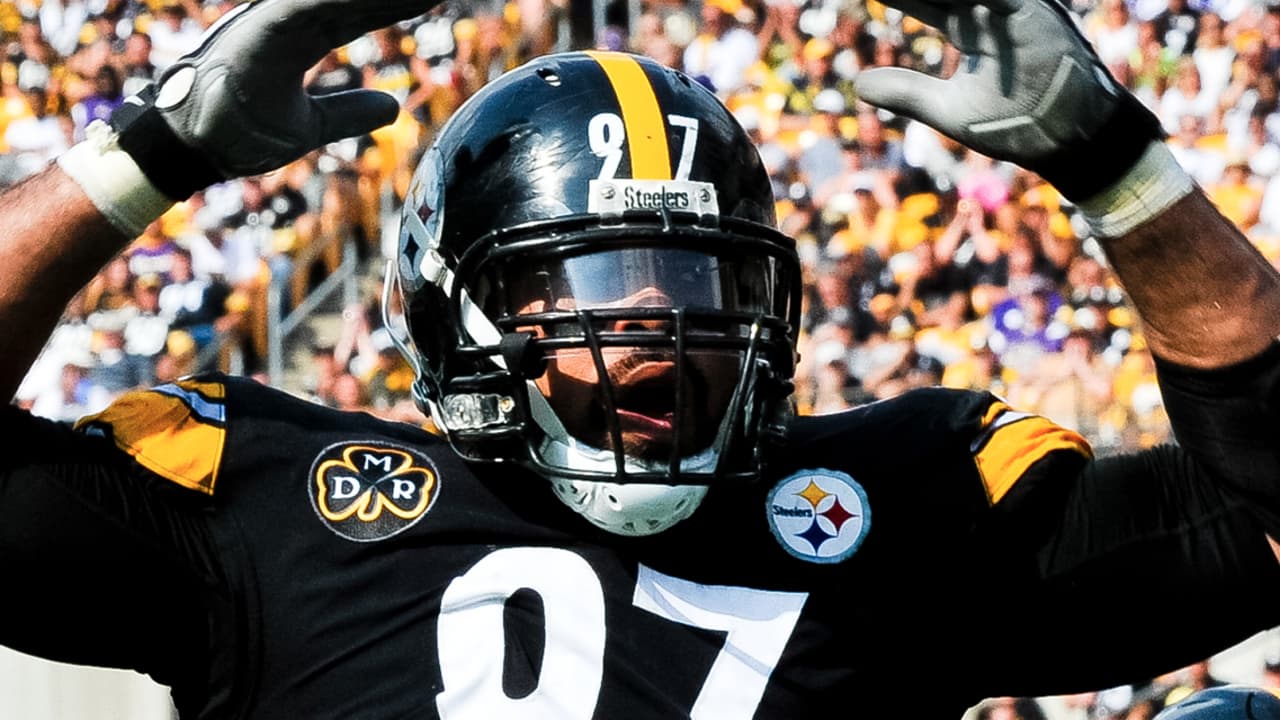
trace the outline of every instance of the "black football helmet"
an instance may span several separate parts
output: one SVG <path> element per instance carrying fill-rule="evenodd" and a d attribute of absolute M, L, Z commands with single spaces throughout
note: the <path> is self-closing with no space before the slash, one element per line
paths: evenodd
<path fill-rule="evenodd" d="M 776 230 L 771 186 L 754 146 L 736 120 L 710 92 L 684 75 L 641 56 L 586 51 L 541 57 L 495 80 L 463 104 L 440 132 L 417 168 L 402 214 L 398 258 L 388 275 L 384 304 L 388 325 L 416 372 L 415 398 L 465 459 L 516 462 L 551 480 L 558 497 L 596 524 L 614 532 L 635 535 L 657 532 L 692 514 L 710 485 L 758 477 L 762 443 L 781 431 L 789 410 L 801 282 L 794 242 Z"/>

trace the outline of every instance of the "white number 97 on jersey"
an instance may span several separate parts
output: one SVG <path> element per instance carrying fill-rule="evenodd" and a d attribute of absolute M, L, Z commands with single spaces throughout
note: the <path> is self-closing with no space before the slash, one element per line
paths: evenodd
<path fill-rule="evenodd" d="M 604 591 L 599 578 L 588 562 L 573 551 L 553 548 L 531 547 L 497 549 L 451 583 L 443 596 L 438 626 L 439 660 L 444 689 L 437 697 L 438 713 L 443 720 L 492 720 L 496 718 L 545 718 L 549 720 L 588 720 L 594 716 L 603 676 L 606 630 Z M 705 678 L 689 716 L 695 720 L 747 720 L 753 716 L 807 598 L 807 593 L 769 591 L 733 586 L 696 584 L 640 566 L 631 604 L 673 622 L 727 633 L 725 642 Z M 520 698 L 510 698 L 502 688 L 505 648 L 504 611 L 507 599 L 523 589 L 539 594 L 545 615 L 545 649 L 539 677 L 532 691 Z"/>

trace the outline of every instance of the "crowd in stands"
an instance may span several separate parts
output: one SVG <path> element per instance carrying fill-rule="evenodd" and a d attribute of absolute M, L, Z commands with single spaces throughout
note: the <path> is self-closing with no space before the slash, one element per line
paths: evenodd
<path fill-rule="evenodd" d="M 1231 682 L 1216 675 L 1210 662 L 1205 660 L 1140 684 L 1122 686 L 1101 691 L 1057 698 L 1053 711 L 1046 711 L 1043 702 L 1030 698 L 991 698 L 970 711 L 972 720 L 1056 720 L 1052 712 L 1058 716 L 1081 720 L 1150 720 L 1165 707 L 1178 703 L 1198 691 L 1225 685 Z M 1256 677 L 1250 680 L 1250 684 L 1280 693 L 1280 657 L 1270 655 L 1263 659 Z"/>
<path fill-rule="evenodd" d="M 641 53 L 689 73 L 721 97 L 757 143 L 774 187 L 780 227 L 797 240 L 806 280 L 797 387 L 800 412 L 829 413 L 928 384 L 993 390 L 1011 403 L 1082 431 L 1101 454 L 1169 440 L 1153 364 L 1135 315 L 1076 210 L 1036 176 L 967 150 L 924 126 L 859 102 L 854 81 L 862 68 L 895 65 L 946 76 L 959 56 L 933 29 L 871 0 L 614 0 L 594 46 Z M 401 25 L 371 34 L 326 57 L 306 77 L 314 94 L 371 86 L 395 94 L 404 109 L 396 123 L 367 137 L 332 144 L 269 176 L 222 183 L 180 204 L 150 227 L 76 298 L 16 400 L 45 416 L 72 421 L 129 389 L 232 363 L 246 373 L 263 373 L 269 295 L 292 308 L 337 264 L 348 241 L 371 267 L 382 266 L 385 211 L 403 197 L 421 149 L 460 103 L 491 79 L 538 53 L 570 48 L 569 0 L 457 0 Z M 1159 116 L 1177 159 L 1269 260 L 1280 261 L 1280 7 L 1260 0 L 1072 0 L 1068 3 L 1110 70 Z M 0 4 L 0 187 L 33 174 L 198 42 L 204 30 L 237 0 L 19 0 Z M 408 395 L 411 374 L 391 345 L 372 290 L 346 313 L 339 341 L 315 345 L 301 391 L 320 402 L 419 422 Z M 1010 703 L 992 705 L 985 718 L 1032 717 Z M 1135 699 L 1121 713 L 1090 712 L 1092 717 L 1140 717 Z"/>

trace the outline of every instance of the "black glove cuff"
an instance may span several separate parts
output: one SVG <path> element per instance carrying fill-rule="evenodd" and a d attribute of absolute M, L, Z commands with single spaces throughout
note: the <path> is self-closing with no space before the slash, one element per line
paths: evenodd
<path fill-rule="evenodd" d="M 1027 166 L 1051 184 L 1069 200 L 1079 202 L 1095 196 L 1116 183 L 1136 164 L 1151 142 L 1165 138 L 1165 133 L 1157 117 L 1129 92 L 1121 90 L 1122 96 L 1113 113 L 1090 138 L 1068 146 L 1050 156 Z"/>
<path fill-rule="evenodd" d="M 199 190 L 225 179 L 200 152 L 182 142 L 165 120 L 154 104 L 157 90 L 153 83 L 135 96 L 141 105 L 131 98 L 112 113 L 109 123 L 118 135 L 117 145 L 132 157 L 148 180 L 160 191 L 175 201 L 183 201 Z"/>

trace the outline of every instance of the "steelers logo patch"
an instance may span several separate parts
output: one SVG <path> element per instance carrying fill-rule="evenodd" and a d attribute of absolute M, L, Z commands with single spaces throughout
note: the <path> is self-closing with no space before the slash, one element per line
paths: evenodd
<path fill-rule="evenodd" d="M 851 556 L 858 548 L 870 529 L 871 517 L 865 490 L 846 473 L 823 469 L 802 470 L 782 480 L 769 494 L 767 509 L 769 526 L 782 547 L 792 556 L 809 562 L 827 564 L 840 562 Z"/>
<path fill-rule="evenodd" d="M 329 446 L 313 462 L 309 476 L 309 493 L 318 516 L 333 532 L 347 539 L 360 542 L 376 541 L 391 537 L 411 527 L 428 512 L 438 494 L 439 480 L 435 466 L 426 456 L 411 449 L 374 442 L 347 442 Z"/>
<path fill-rule="evenodd" d="M 407 290 L 418 290 L 429 278 L 424 276 L 424 261 L 434 253 L 432 249 L 438 247 L 443 222 L 444 162 L 442 153 L 433 146 L 422 161 L 410 185 L 401 224 L 399 243 L 399 275 Z M 425 271 L 434 272 L 429 265 Z"/>

